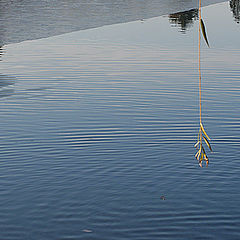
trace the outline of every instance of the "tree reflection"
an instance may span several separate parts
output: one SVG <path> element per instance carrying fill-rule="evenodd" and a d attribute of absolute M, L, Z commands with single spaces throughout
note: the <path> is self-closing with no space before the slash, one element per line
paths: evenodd
<path fill-rule="evenodd" d="M 233 15 L 237 23 L 239 23 L 240 21 L 240 0 L 230 0 L 230 7 L 233 13 Z"/>
<path fill-rule="evenodd" d="M 172 14 L 169 15 L 169 20 L 172 26 L 176 27 L 180 27 L 181 28 L 181 32 L 183 32 L 183 33 L 189 28 L 193 25 L 194 20 L 197 20 L 198 18 L 198 9 L 190 9 L 192 10 L 181 12 L 180 12 Z"/>

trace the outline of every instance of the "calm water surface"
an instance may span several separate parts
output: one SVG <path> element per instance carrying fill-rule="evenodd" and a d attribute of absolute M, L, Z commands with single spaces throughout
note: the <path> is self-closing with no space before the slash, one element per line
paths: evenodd
<path fill-rule="evenodd" d="M 239 185 L 240 109 L 239 95 L 240 91 L 240 34 L 237 14 L 232 12 L 229 2 L 203 7 L 203 14 L 211 47 L 207 48 L 202 41 L 203 107 L 203 122 L 212 140 L 213 153 L 209 154 L 210 164 L 208 168 L 200 168 L 195 158 L 194 144 L 197 137 L 199 122 L 198 113 L 197 26 L 195 11 L 187 12 L 187 23 L 179 21 L 180 14 L 74 32 L 49 38 L 6 45 L 1 48 L 0 101 L 1 122 L 0 127 L 0 146 L 1 150 L 0 173 L 0 240 L 46 239 L 123 240 L 192 239 L 240 239 L 240 211 L 239 207 L 240 191 Z"/>
<path fill-rule="evenodd" d="M 0 45 L 19 42 L 26 40 L 40 39 L 40 38 L 53 36 L 74 31 L 99 27 L 113 24 L 152 18 L 166 14 L 189 10 L 198 7 L 198 0 L 112 0 L 39 0 L 16 0 L 12 1 L 6 0 L 0 0 Z M 215 3 L 224 2 L 224 0 L 204 0 L 203 3 L 204 6 L 210 5 Z"/>

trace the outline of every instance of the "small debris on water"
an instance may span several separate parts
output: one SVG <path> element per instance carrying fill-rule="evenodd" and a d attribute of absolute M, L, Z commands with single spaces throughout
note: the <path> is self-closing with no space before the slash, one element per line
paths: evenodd
<path fill-rule="evenodd" d="M 161 200 L 166 200 L 165 196 L 161 196 Z"/>
<path fill-rule="evenodd" d="M 90 233 L 92 232 L 92 230 L 86 229 L 84 229 L 83 232 Z"/>

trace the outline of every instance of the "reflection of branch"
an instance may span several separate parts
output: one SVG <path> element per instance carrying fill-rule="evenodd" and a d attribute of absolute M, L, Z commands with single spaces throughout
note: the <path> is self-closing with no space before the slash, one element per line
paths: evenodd
<path fill-rule="evenodd" d="M 199 76 L 199 117 L 200 127 L 198 135 L 197 142 L 195 145 L 195 146 L 198 150 L 195 156 L 197 159 L 199 163 L 200 167 L 202 167 L 202 162 L 203 160 L 206 161 L 206 166 L 208 166 L 209 161 L 205 150 L 203 144 L 203 140 L 209 148 L 211 152 L 212 150 L 211 146 L 209 142 L 210 139 L 207 134 L 203 126 L 202 121 L 202 107 L 201 88 L 201 67 L 200 56 L 201 50 L 200 52 L 201 40 L 201 31 L 202 29 L 203 36 L 208 46 L 209 46 L 206 33 L 205 28 L 201 15 L 201 0 L 199 0 L 199 25 L 199 33 L 198 31 L 199 36 L 198 55 Z"/>
<path fill-rule="evenodd" d="M 180 26 L 182 32 L 185 32 L 187 28 L 193 24 L 193 21 L 197 19 L 198 17 L 198 10 L 196 9 L 190 9 L 192 10 L 181 12 L 180 12 L 172 14 L 169 15 L 169 20 L 172 25 L 176 26 Z"/>
<path fill-rule="evenodd" d="M 239 23 L 240 21 L 240 1 L 238 0 L 230 0 L 230 7 L 233 13 L 233 15 L 237 23 Z"/>

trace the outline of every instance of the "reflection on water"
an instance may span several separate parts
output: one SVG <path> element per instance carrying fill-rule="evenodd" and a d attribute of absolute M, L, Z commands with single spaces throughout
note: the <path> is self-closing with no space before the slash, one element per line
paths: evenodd
<path fill-rule="evenodd" d="M 10 88 L 7 87 L 9 87 L 15 83 L 15 78 L 11 76 L 0 74 L 0 98 L 5 97 L 6 97 L 10 96 L 14 94 L 14 90 Z"/>
<path fill-rule="evenodd" d="M 191 26 L 197 17 L 197 0 L 193 1 L 175 0 L 170 1 L 160 0 L 156 0 L 140 1 L 136 0 L 116 1 L 110 0 L 94 1 L 90 3 L 82 0 L 79 1 L 75 0 L 71 1 L 59 0 L 47 0 L 41 1 L 33 0 L 29 1 L 25 0 L 21 0 L 11 1 L 5 0 L 0 2 L 0 45 L 48 37 L 75 31 L 82 30 L 120 23 L 152 18 L 158 16 L 169 14 L 170 23 L 174 26 L 180 26 L 183 33 L 187 28 Z M 239 22 L 239 0 L 231 0 L 230 5 L 237 22 Z M 220 2 L 224 2 L 224 0 L 205 0 L 203 4 L 208 5 Z"/>
<path fill-rule="evenodd" d="M 173 0 L 169 1 L 163 0 L 149 0 L 145 1 L 133 0 L 126 0 L 122 1 L 116 0 L 103 0 L 99 1 L 95 0 L 91 1 L 81 0 L 40 0 L 17 0 L 13 1 L 5 0 L 0 0 L 0 44 L 4 44 L 20 42 L 26 40 L 30 40 L 53 36 L 65 33 L 81 30 L 100 27 L 106 25 L 121 23 L 151 18 L 179 11 L 184 11 L 197 7 L 197 0 L 190 1 L 182 0 Z M 208 5 L 225 1 L 223 0 L 205 0 L 203 4 Z"/>
<path fill-rule="evenodd" d="M 1 45 L 0 48 L 0 60 L 1 62 L 1 57 L 3 54 L 3 50 Z"/>
<path fill-rule="evenodd" d="M 240 21 L 240 1 L 238 0 L 230 0 L 230 7 L 233 13 L 233 15 L 237 23 L 239 23 Z"/>
<path fill-rule="evenodd" d="M 190 28 L 193 24 L 194 20 L 198 19 L 198 9 L 190 9 L 192 10 L 181 12 L 180 12 L 172 14 L 169 15 L 169 20 L 171 24 L 173 27 L 178 26 L 181 28 L 181 32 L 185 32 L 187 28 Z"/>
<path fill-rule="evenodd" d="M 15 77 L 10 76 L 2 74 L 0 74 L 0 98 L 5 97 L 7 97 L 13 95 L 14 91 L 13 89 L 7 88 L 10 87 L 12 85 L 14 85 L 15 81 Z M 2 61 L 1 56 L 2 56 L 4 52 L 2 46 L 0 46 L 0 61 Z"/>
<path fill-rule="evenodd" d="M 5 75 L 0 74 L 0 88 L 6 87 L 14 84 L 15 83 L 15 79 L 16 78 L 12 77 Z"/>
<path fill-rule="evenodd" d="M 239 166 L 240 128 L 239 116 L 240 108 L 239 96 L 240 90 L 239 45 L 232 45 L 230 49 L 216 46 L 210 50 L 203 46 L 202 51 L 202 64 L 204 80 L 202 83 L 204 123 L 209 135 L 214 137 L 214 155 L 208 168 L 200 169 L 193 158 L 194 152 L 193 145 L 199 125 L 198 102 L 198 79 L 196 46 L 194 34 L 181 34 L 170 28 L 168 18 L 160 17 L 146 21 L 143 25 L 139 22 L 116 25 L 88 31 L 81 31 L 52 38 L 7 45 L 1 66 L 3 89 L 12 88 L 7 84 L 6 76 L 16 76 L 18 80 L 14 84 L 16 95 L 0 100 L 0 202 L 0 240 L 56 240 L 60 239 L 125 240 L 145 240 L 240 239 L 240 209 Z M 204 17 L 208 18 L 213 16 L 217 26 L 211 30 L 211 41 L 215 43 L 212 37 L 221 30 L 223 21 L 228 24 L 222 37 L 224 43 L 228 43 L 232 35 L 239 39 L 240 31 L 231 32 L 238 27 L 233 21 L 227 3 L 204 9 Z M 135 36 L 142 41 L 137 42 L 128 39 Z M 190 39 L 193 45 L 186 44 L 186 39 Z M 218 17 L 225 11 L 224 19 Z M 125 40 L 119 40 L 119 36 Z"/>
<path fill-rule="evenodd" d="M 191 10 L 180 12 L 173 13 L 168 15 L 169 19 L 169 23 L 170 22 L 172 27 L 180 27 L 180 31 L 183 33 L 185 33 L 187 29 L 194 25 L 194 21 L 198 19 L 198 9 L 191 9 Z M 233 16 L 236 22 L 239 23 L 240 21 L 240 0 L 230 0 L 229 2 L 231 10 L 233 14 Z"/>

